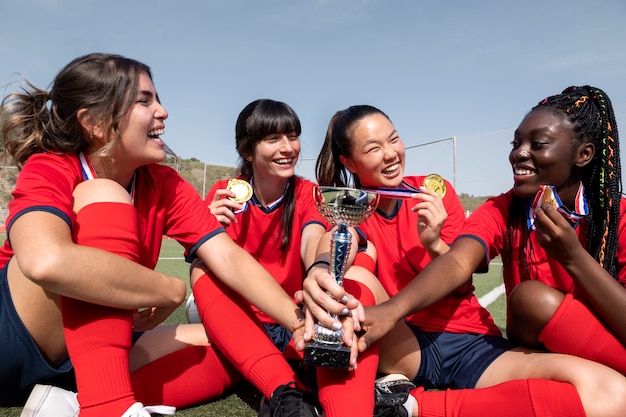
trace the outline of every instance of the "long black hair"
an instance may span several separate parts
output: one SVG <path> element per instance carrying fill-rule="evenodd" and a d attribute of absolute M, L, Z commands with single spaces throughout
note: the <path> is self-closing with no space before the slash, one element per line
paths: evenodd
<path fill-rule="evenodd" d="M 587 219 L 586 242 L 587 250 L 605 270 L 617 279 L 616 260 L 620 214 L 620 203 L 622 195 L 621 172 L 618 131 L 613 108 L 609 97 L 599 88 L 588 86 L 566 88 L 561 94 L 548 97 L 537 104 L 532 110 L 547 108 L 553 109 L 554 113 L 568 119 L 574 126 L 575 139 L 581 143 L 592 143 L 596 149 L 593 159 L 584 169 L 581 180 L 584 186 L 589 208 Z M 511 264 L 505 260 L 512 258 L 511 245 L 520 238 L 524 249 L 518 254 L 521 279 L 530 279 L 530 274 L 525 255 L 529 249 L 528 231 L 525 225 L 528 200 L 514 195 L 509 214 L 507 246 L 503 252 L 504 265 Z"/>
<path fill-rule="evenodd" d="M 294 133 L 299 137 L 301 133 L 301 123 L 295 111 L 285 103 L 268 99 L 259 99 L 248 104 L 240 113 L 237 120 L 235 129 L 236 147 L 240 160 L 238 168 L 239 174 L 249 181 L 253 175 L 252 163 L 247 158 L 253 155 L 256 145 L 270 134 L 283 134 Z M 295 190 L 294 177 L 291 177 L 288 183 L 283 202 L 285 204 L 281 220 L 280 234 L 281 244 L 280 249 L 284 251 L 289 248 L 292 228 L 295 204 Z"/>

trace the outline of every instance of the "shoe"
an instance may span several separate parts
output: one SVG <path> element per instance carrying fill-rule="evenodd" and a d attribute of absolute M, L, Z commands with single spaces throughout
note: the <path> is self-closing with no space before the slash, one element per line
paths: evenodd
<path fill-rule="evenodd" d="M 259 412 L 259 417 L 322 417 L 321 407 L 317 407 L 315 399 L 310 394 L 300 391 L 296 386 L 295 382 L 283 385 L 277 388 L 272 395 L 271 399 L 267 401 L 263 398 Z"/>
<path fill-rule="evenodd" d="M 144 406 L 141 402 L 136 402 L 120 417 L 149 417 L 153 414 L 162 415 L 173 415 L 177 409 L 174 407 L 160 405 L 154 406 Z"/>
<path fill-rule="evenodd" d="M 37 384 L 33 388 L 19 417 L 76 417 L 79 413 L 79 406 L 76 393 L 57 387 L 49 385 L 44 385 Z"/>
<path fill-rule="evenodd" d="M 409 398 L 410 391 L 416 387 L 407 377 L 401 374 L 390 374 L 375 380 L 375 400 L 374 417 L 410 417 L 411 413 L 407 408 L 406 403 L 412 410 L 414 402 L 414 398 Z"/>
<path fill-rule="evenodd" d="M 187 300 L 185 308 L 185 312 L 188 323 L 202 323 L 199 314 L 196 301 L 194 295 L 190 294 Z"/>

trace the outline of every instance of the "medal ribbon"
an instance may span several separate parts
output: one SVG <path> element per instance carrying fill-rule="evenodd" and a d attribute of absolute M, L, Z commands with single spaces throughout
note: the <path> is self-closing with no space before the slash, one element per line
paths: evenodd
<path fill-rule="evenodd" d="M 529 230 L 535 230 L 534 220 L 535 218 L 535 208 L 541 207 L 544 192 L 545 194 L 547 188 L 551 188 L 555 197 L 557 204 L 557 209 L 572 225 L 575 228 L 581 220 L 587 216 L 589 212 L 588 202 L 584 194 L 584 187 L 582 183 L 580 183 L 575 200 L 575 206 L 573 211 L 571 211 L 563 204 L 554 187 L 552 186 L 546 186 L 542 187 L 535 197 L 533 201 L 529 206 L 527 216 L 527 225 Z"/>
<path fill-rule="evenodd" d="M 83 175 L 84 180 L 89 180 L 94 179 L 98 177 L 96 173 L 87 156 L 81 151 L 78 156 L 81 163 L 81 168 Z M 131 201 L 134 205 L 135 190 L 136 186 L 136 170 L 133 174 L 131 185 L 130 193 Z"/>
<path fill-rule="evenodd" d="M 79 158 L 81 163 L 81 167 L 83 175 L 84 180 L 90 180 L 98 177 L 89 160 L 83 152 L 79 152 Z"/>
<path fill-rule="evenodd" d="M 371 188 L 363 189 L 363 191 L 369 192 L 373 192 L 378 194 L 382 197 L 403 199 L 408 198 L 414 198 L 416 194 L 421 192 L 421 190 L 407 183 L 403 180 L 399 186 L 395 188 Z"/>

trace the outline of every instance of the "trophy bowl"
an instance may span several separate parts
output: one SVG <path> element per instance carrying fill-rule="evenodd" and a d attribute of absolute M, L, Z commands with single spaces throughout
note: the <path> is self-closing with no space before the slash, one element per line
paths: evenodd
<path fill-rule="evenodd" d="M 336 225 L 357 226 L 367 219 L 375 210 L 379 201 L 379 195 L 374 192 L 351 188 L 324 186 L 318 186 L 314 188 L 314 197 L 318 210 L 325 219 L 332 224 Z"/>

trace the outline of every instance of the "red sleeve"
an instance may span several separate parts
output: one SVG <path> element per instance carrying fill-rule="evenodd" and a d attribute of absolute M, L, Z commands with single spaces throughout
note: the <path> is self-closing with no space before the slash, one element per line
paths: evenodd
<path fill-rule="evenodd" d="M 309 224 L 314 223 L 320 224 L 324 228 L 328 229 L 329 225 L 324 219 L 317 208 L 313 195 L 313 191 L 315 184 L 309 180 L 297 176 L 295 181 L 297 201 L 296 202 L 300 208 L 299 212 L 301 216 L 300 223 L 303 229 Z"/>
<path fill-rule="evenodd" d="M 142 227 L 152 239 L 159 239 L 164 234 L 178 241 L 191 254 L 203 243 L 216 234 L 224 231 L 221 225 L 211 213 L 195 188 L 170 167 L 155 164 L 142 168 L 139 176 L 140 180 L 137 187 L 138 197 L 135 202 Z"/>
<path fill-rule="evenodd" d="M 485 248 L 488 259 L 492 259 L 500 254 L 504 246 L 506 237 L 508 213 L 512 197 L 510 190 L 509 192 L 489 199 L 475 210 L 465 221 L 462 232 L 459 236 L 468 237 L 472 237 L 479 241 Z"/>
<path fill-rule="evenodd" d="M 205 202 L 208 208 L 208 206 L 212 201 L 215 194 L 218 189 L 225 189 L 228 183 L 228 179 L 224 179 L 226 180 L 221 180 L 216 182 L 211 188 L 205 197 Z"/>
<path fill-rule="evenodd" d="M 44 211 L 56 215 L 66 222 L 71 230 L 75 218 L 72 208 L 72 194 L 75 187 L 82 179 L 80 168 L 77 157 L 70 155 L 36 154 L 30 157 L 18 175 L 15 188 L 12 194 L 12 199 L 8 204 L 9 213 L 6 219 L 7 231 L 7 238 L 3 246 L 0 250 L 0 267 L 4 266 L 13 255 L 12 249 L 8 239 L 13 222 L 22 215 L 30 211 Z"/>
<path fill-rule="evenodd" d="M 59 216 L 71 227 L 74 217 L 72 206 L 72 194 L 76 185 L 82 181 L 77 157 L 70 155 L 36 154 L 30 157 L 18 175 L 15 189 L 12 194 L 13 198 L 8 204 L 9 214 L 6 220 L 8 230 L 16 218 L 28 211 L 35 210 L 48 211 Z"/>
<path fill-rule="evenodd" d="M 458 235 L 465 220 L 465 211 L 455 190 L 451 184 L 446 180 L 444 180 L 446 185 L 446 193 L 443 199 L 442 199 L 448 216 L 441 230 L 440 237 L 446 244 L 451 245 Z"/>

